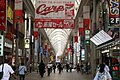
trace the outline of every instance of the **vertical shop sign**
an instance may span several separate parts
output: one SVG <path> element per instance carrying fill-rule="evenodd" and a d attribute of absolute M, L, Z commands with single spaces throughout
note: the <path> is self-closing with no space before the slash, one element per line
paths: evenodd
<path fill-rule="evenodd" d="M 90 19 L 84 19 L 83 21 L 83 25 L 85 29 L 86 30 L 90 30 Z"/>
<path fill-rule="evenodd" d="M 0 0 L 0 30 L 5 31 L 6 23 L 6 0 Z"/>
<path fill-rule="evenodd" d="M 14 18 L 15 22 L 19 22 L 22 23 L 23 21 L 23 15 L 22 17 L 23 11 L 23 0 L 15 0 L 15 20 Z M 20 20 L 17 19 L 18 17 L 19 19 Z"/>
<path fill-rule="evenodd" d="M 74 42 L 78 42 L 78 36 L 74 36 Z"/>
<path fill-rule="evenodd" d="M 0 35 L 0 56 L 3 56 L 3 42 L 4 38 L 3 35 Z"/>
<path fill-rule="evenodd" d="M 120 7 L 119 4 L 119 0 L 109 0 L 109 21 L 110 25 L 117 24 L 119 24 L 119 11 Z"/>

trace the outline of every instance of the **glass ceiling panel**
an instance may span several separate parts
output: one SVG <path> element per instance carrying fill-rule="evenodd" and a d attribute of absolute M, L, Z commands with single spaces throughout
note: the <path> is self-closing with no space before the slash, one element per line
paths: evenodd
<path fill-rule="evenodd" d="M 45 29 L 45 31 L 54 49 L 57 55 L 62 55 L 65 48 L 67 44 L 67 41 L 72 30 L 73 29 L 47 29 L 49 28 Z"/>

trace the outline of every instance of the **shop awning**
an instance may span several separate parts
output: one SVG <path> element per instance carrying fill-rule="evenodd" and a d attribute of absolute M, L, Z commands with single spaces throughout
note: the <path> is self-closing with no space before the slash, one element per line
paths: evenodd
<path fill-rule="evenodd" d="M 104 30 L 102 30 L 100 31 L 91 38 L 90 39 L 95 45 L 99 46 L 99 45 L 111 40 L 112 40 L 112 37 L 107 34 Z"/>

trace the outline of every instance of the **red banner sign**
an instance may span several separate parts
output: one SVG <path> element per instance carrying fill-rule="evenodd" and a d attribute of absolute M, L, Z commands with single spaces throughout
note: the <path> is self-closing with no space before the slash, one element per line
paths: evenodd
<path fill-rule="evenodd" d="M 78 42 L 78 36 L 74 36 L 74 42 Z"/>
<path fill-rule="evenodd" d="M 83 28 L 79 28 L 79 36 L 84 36 L 85 34 L 84 33 L 85 29 Z"/>
<path fill-rule="evenodd" d="M 6 23 L 6 0 L 0 0 L 0 30 L 5 31 Z"/>
<path fill-rule="evenodd" d="M 83 25 L 86 30 L 90 30 L 90 19 L 84 19 L 83 21 Z"/>

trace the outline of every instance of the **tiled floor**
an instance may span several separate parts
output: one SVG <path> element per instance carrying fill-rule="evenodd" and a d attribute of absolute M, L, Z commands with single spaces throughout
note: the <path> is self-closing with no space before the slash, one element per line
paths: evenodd
<path fill-rule="evenodd" d="M 76 71 L 70 72 L 63 71 L 60 75 L 58 72 L 54 73 L 51 73 L 50 77 L 49 75 L 48 77 L 46 72 L 43 78 L 39 77 L 41 76 L 36 72 L 29 73 L 28 76 L 27 74 L 25 80 L 92 80 L 91 77 L 91 75 L 82 74 L 79 72 L 78 74 Z"/>

